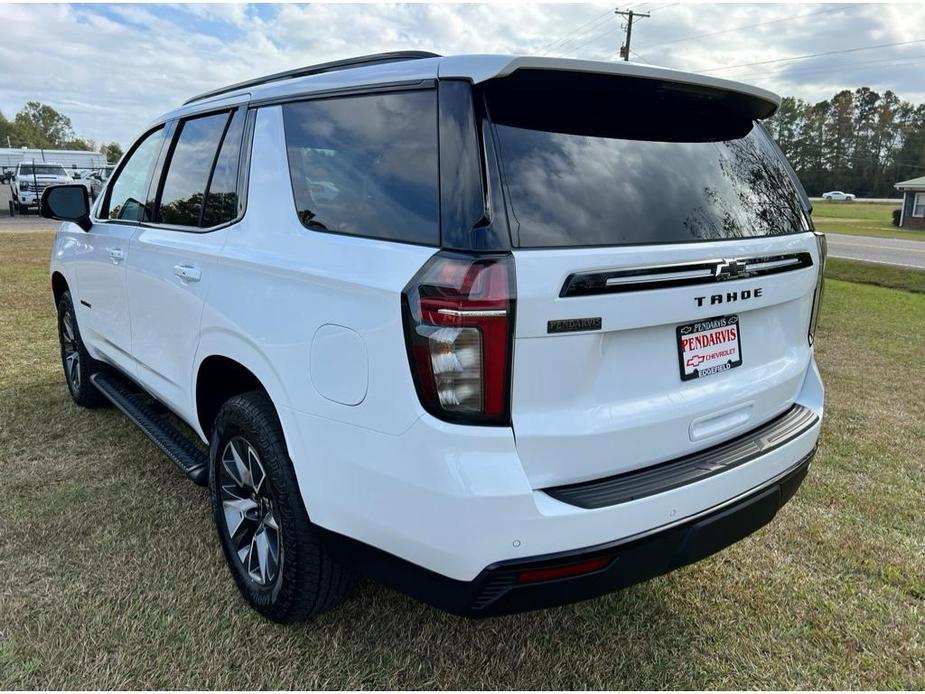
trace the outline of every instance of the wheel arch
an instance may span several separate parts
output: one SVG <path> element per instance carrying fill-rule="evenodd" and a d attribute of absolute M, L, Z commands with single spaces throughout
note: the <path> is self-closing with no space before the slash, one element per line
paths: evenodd
<path fill-rule="evenodd" d="M 196 377 L 194 394 L 197 420 L 202 432 L 207 439 L 211 437 L 215 418 L 223 404 L 232 397 L 247 392 L 257 390 L 265 392 L 272 403 L 272 397 L 264 384 L 253 371 L 236 359 L 220 354 L 211 354 L 203 359 L 199 364 Z"/>
<path fill-rule="evenodd" d="M 52 274 L 50 279 L 51 287 L 56 308 L 59 303 L 64 292 L 69 290 L 69 286 L 67 281 L 63 274 L 56 269 Z"/>
<path fill-rule="evenodd" d="M 274 406 L 290 451 L 293 447 L 292 437 L 294 428 L 288 420 L 289 411 L 288 400 L 282 382 L 269 362 L 255 345 L 223 330 L 205 332 L 201 337 L 192 375 L 192 399 L 195 410 L 196 422 L 205 441 L 210 439 L 215 416 L 223 403 L 235 395 L 255 389 L 262 390 Z"/>

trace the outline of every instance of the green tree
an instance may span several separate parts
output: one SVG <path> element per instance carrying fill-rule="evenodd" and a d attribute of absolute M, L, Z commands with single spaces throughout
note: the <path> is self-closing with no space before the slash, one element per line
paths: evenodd
<path fill-rule="evenodd" d="M 66 143 L 75 139 L 70 119 L 50 106 L 31 100 L 15 117 L 14 124 L 18 137 L 22 140 L 21 146 L 45 148 L 61 148 Z"/>
<path fill-rule="evenodd" d="M 14 124 L 10 121 L 0 112 L 0 147 L 15 146 L 18 144 L 16 141 Z"/>
<path fill-rule="evenodd" d="M 99 149 L 99 152 L 105 155 L 108 163 L 116 163 L 123 156 L 123 151 L 119 143 L 114 141 L 107 144 L 102 144 Z"/>

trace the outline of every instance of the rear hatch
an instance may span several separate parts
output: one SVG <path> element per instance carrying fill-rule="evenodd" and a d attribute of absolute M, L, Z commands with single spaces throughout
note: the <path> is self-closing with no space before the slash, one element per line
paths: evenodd
<path fill-rule="evenodd" d="M 656 464 L 714 444 L 756 427 L 789 408 L 799 393 L 812 354 L 808 333 L 819 266 L 819 251 L 793 175 L 742 99 L 718 91 L 630 78 L 555 77 L 539 73 L 515 75 L 486 85 L 485 92 L 514 247 L 517 305 L 512 382 L 511 415 L 519 454 L 534 489 L 583 481 Z"/>

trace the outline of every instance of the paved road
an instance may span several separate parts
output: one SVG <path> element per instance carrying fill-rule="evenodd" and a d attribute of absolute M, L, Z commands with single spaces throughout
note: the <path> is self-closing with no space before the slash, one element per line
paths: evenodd
<path fill-rule="evenodd" d="M 42 218 L 33 210 L 29 215 L 17 215 L 10 218 L 9 211 L 10 190 L 8 184 L 0 184 L 0 231 L 54 231 L 60 223 Z"/>
<path fill-rule="evenodd" d="M 909 267 L 925 269 L 925 241 L 858 236 L 833 233 L 826 233 L 829 255 L 835 257 Z"/>

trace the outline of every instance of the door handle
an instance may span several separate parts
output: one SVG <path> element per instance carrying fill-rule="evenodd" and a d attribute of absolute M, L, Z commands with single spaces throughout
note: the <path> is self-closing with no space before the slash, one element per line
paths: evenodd
<path fill-rule="evenodd" d="M 173 269 L 175 275 L 182 280 L 189 282 L 197 282 L 201 280 L 202 274 L 200 268 L 190 265 L 175 265 Z"/>
<path fill-rule="evenodd" d="M 108 253 L 111 258 L 114 262 L 119 262 L 125 258 L 125 253 L 123 249 L 119 248 L 108 248 Z"/>

